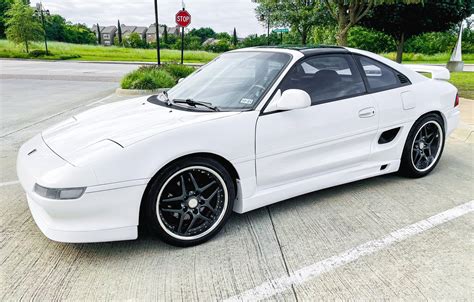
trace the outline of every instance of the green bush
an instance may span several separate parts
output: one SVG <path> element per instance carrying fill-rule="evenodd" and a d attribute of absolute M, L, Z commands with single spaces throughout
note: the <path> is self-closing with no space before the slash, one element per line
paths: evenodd
<path fill-rule="evenodd" d="M 456 43 L 457 39 L 456 35 L 450 32 L 432 32 L 419 35 L 411 38 L 407 40 L 404 46 L 404 51 L 412 53 L 419 53 L 431 55 L 433 54 L 451 52 L 453 48 Z"/>
<path fill-rule="evenodd" d="M 186 77 L 195 71 L 195 68 L 194 68 L 190 66 L 174 64 L 164 64 L 162 68 L 169 73 L 176 79 L 179 80 L 180 78 L 184 78 Z"/>
<path fill-rule="evenodd" d="M 150 66 L 142 66 L 126 75 L 121 82 L 121 87 L 124 89 L 138 89 L 149 90 L 161 88 L 169 88 L 174 86 L 180 78 L 185 78 L 195 70 L 193 67 L 175 64 L 166 64 L 159 66 L 154 65 Z"/>
<path fill-rule="evenodd" d="M 231 46 L 230 42 L 226 40 L 218 40 L 217 42 L 208 44 L 205 46 L 205 50 L 208 51 L 218 53 L 225 52 L 230 50 Z"/>
<path fill-rule="evenodd" d="M 136 70 L 129 73 L 122 79 L 121 84 L 122 89 L 136 89 L 149 90 L 161 88 L 168 88 L 174 86 L 176 82 L 175 78 L 166 71 L 160 68 L 151 66 L 147 67 L 142 67 Z"/>
<path fill-rule="evenodd" d="M 382 53 L 394 51 L 396 50 L 396 44 L 393 38 L 381 32 L 366 28 L 358 26 L 351 28 L 348 38 L 348 43 L 350 47 L 367 50 L 376 53 Z"/>
<path fill-rule="evenodd" d="M 37 49 L 29 52 L 28 55 L 29 57 L 34 58 L 42 57 L 47 55 L 45 50 L 41 50 Z M 54 55 L 50 52 L 48 52 L 49 57 Z"/>

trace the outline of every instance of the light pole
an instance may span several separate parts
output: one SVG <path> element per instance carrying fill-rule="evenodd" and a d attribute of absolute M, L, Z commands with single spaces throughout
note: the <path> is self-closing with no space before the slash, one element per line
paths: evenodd
<path fill-rule="evenodd" d="M 44 14 L 45 14 L 48 16 L 50 16 L 50 14 L 49 10 L 45 10 L 43 7 L 43 6 L 41 2 L 36 4 L 36 8 L 35 13 L 41 17 L 42 25 L 44 33 L 45 51 L 47 56 L 48 55 L 49 55 L 48 51 L 47 38 Z"/>
<path fill-rule="evenodd" d="M 161 65 L 160 51 L 160 41 L 159 32 L 158 13 L 158 7 L 157 0 L 154 0 L 155 18 L 156 36 L 156 41 L 157 59 L 157 64 L 160 65 Z"/>

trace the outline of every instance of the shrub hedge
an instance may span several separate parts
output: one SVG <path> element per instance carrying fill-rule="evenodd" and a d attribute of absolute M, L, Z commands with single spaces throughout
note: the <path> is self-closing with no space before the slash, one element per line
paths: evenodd
<path fill-rule="evenodd" d="M 166 64 L 159 66 L 142 66 L 136 70 L 129 73 L 121 80 L 121 88 L 126 89 L 133 89 L 150 90 L 162 88 L 169 88 L 174 86 L 180 78 L 183 78 L 194 72 L 194 68 L 189 66 L 174 64 Z"/>

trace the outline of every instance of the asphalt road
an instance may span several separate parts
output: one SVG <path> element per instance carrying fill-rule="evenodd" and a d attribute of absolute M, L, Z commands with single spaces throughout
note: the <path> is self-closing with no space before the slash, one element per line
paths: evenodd
<path fill-rule="evenodd" d="M 135 241 L 94 244 L 64 244 L 51 241 L 41 234 L 30 215 L 24 194 L 17 180 L 15 169 L 16 153 L 22 143 L 43 129 L 80 111 L 120 99 L 110 94 L 118 84 L 109 79 L 125 72 L 127 68 L 108 73 L 109 65 L 97 65 L 92 74 L 83 72 L 93 67 L 77 63 L 66 73 L 71 63 L 56 63 L 48 64 L 29 62 L 22 66 L 1 61 L 0 202 L 0 301 L 35 300 L 64 300 L 81 301 L 104 300 L 156 300 L 199 301 L 261 299 L 284 301 L 396 299 L 411 300 L 472 300 L 474 291 L 474 243 L 472 236 L 474 187 L 473 102 L 462 100 L 463 128 L 448 139 L 441 163 L 428 177 L 414 180 L 391 175 L 361 181 L 305 195 L 242 215 L 234 214 L 222 232 L 208 243 L 187 249 L 171 247 L 145 234 Z M 54 78 L 50 75 L 75 76 L 67 80 Z"/>

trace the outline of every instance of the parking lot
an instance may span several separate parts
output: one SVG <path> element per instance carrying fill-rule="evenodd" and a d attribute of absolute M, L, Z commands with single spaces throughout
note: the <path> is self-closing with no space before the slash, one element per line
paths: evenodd
<path fill-rule="evenodd" d="M 39 231 L 30 214 L 24 193 L 18 182 L 15 169 L 16 153 L 22 143 L 49 126 L 77 113 L 102 104 L 124 99 L 113 94 L 121 76 L 137 66 L 131 65 L 58 62 L 50 63 L 0 60 L 1 118 L 0 148 L 0 243 L 1 301 L 32 300 L 65 300 L 80 301 L 103 300 L 172 300 L 185 301 L 246 300 L 266 299 L 288 301 L 333 300 L 364 300 L 401 299 L 405 300 L 448 299 L 472 300 L 474 291 L 474 201 L 474 101 L 462 100 L 462 126 L 448 139 L 442 159 L 431 175 L 421 179 L 407 179 L 392 175 L 369 179 L 297 197 L 242 215 L 234 214 L 220 234 L 206 244 L 186 249 L 169 246 L 143 232 L 137 241 L 90 244 L 66 244 L 50 241 Z"/>

